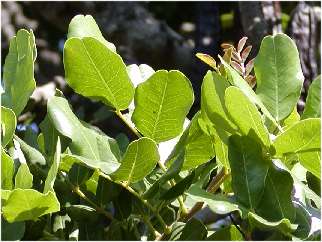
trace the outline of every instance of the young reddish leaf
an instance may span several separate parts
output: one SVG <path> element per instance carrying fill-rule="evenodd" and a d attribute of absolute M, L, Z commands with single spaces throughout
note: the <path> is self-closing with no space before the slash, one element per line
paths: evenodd
<path fill-rule="evenodd" d="M 244 71 L 243 72 L 243 67 L 235 61 L 231 61 L 231 65 L 236 71 L 242 75 L 243 75 Z"/>
<path fill-rule="evenodd" d="M 248 75 L 245 79 L 249 85 L 253 88 L 255 86 L 256 82 L 256 77 L 252 75 Z"/>
<path fill-rule="evenodd" d="M 242 57 L 241 59 L 240 54 L 234 51 L 232 53 L 232 58 L 239 63 L 243 62 L 242 61 Z"/>
<path fill-rule="evenodd" d="M 234 46 L 230 44 L 226 43 L 222 43 L 221 46 L 221 48 L 225 50 L 230 48 L 234 48 Z"/>
<path fill-rule="evenodd" d="M 252 48 L 251 44 L 250 46 L 248 46 L 242 51 L 241 55 L 243 62 L 245 62 L 247 58 L 248 57 L 250 52 Z"/>
<path fill-rule="evenodd" d="M 254 66 L 254 61 L 255 59 L 254 58 L 250 60 L 247 64 L 245 68 L 246 70 L 246 75 L 250 75 L 249 74 L 253 68 Z"/>
<path fill-rule="evenodd" d="M 199 53 L 197 53 L 196 56 L 197 57 L 205 63 L 212 67 L 212 68 L 216 70 L 217 69 L 216 64 L 216 62 L 214 58 L 207 54 Z"/>
<path fill-rule="evenodd" d="M 243 37 L 243 38 L 239 40 L 237 48 L 238 53 L 240 53 L 244 47 L 248 38 L 247 37 Z"/>

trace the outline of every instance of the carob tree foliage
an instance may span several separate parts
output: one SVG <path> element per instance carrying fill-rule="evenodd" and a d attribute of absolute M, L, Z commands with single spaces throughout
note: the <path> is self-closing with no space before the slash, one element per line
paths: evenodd
<path fill-rule="evenodd" d="M 213 68 L 205 74 L 201 90 L 201 109 L 190 121 L 186 116 L 194 101 L 194 93 L 190 82 L 184 74 L 176 70 L 154 70 L 146 65 L 134 65 L 126 66 L 114 46 L 103 37 L 94 19 L 90 16 L 78 15 L 71 20 L 64 48 L 64 62 L 66 82 L 77 93 L 94 101 L 103 103 L 123 121 L 137 138 L 131 142 L 125 137 L 116 139 L 109 137 L 96 127 L 77 118 L 62 92 L 56 89 L 56 95 L 47 102 L 47 114 L 41 125 L 39 135 L 26 130 L 23 137 L 15 133 L 17 121 L 36 85 L 34 78 L 34 62 L 38 58 L 33 31 L 19 30 L 11 42 L 3 69 L 3 91 L 1 97 L 1 161 L 2 239 L 7 240 L 182 240 L 263 240 L 320 239 L 319 216 L 320 204 L 320 77 L 313 81 L 303 115 L 299 116 L 296 107 L 303 81 L 298 52 L 292 40 L 284 34 L 264 37 L 258 56 L 248 62 L 251 46 L 245 47 L 247 38 L 241 38 L 237 47 L 227 44 L 222 45 L 225 53 L 217 65 L 215 58 L 199 52 L 196 56 Z M 209 222 L 199 216 L 206 205 L 214 216 Z"/>

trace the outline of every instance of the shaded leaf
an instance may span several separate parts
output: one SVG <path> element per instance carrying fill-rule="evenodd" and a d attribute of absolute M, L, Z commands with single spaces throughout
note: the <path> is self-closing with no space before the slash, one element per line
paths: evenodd
<path fill-rule="evenodd" d="M 244 240 L 243 236 L 242 235 L 238 229 L 235 226 L 231 225 L 230 226 L 220 229 L 219 230 L 214 232 L 213 234 L 208 237 L 207 236 L 207 240 L 216 241 L 240 241 Z"/>
<path fill-rule="evenodd" d="M 309 89 L 307 99 L 306 97 L 306 102 L 305 106 L 301 119 L 313 118 L 317 118 L 321 117 L 321 113 L 320 115 L 321 109 L 321 95 L 320 97 L 321 91 L 321 77 L 320 75 L 315 79 L 313 80 L 311 84 Z"/>
<path fill-rule="evenodd" d="M 186 224 L 183 229 L 180 238 L 177 240 L 190 241 L 203 240 L 206 238 L 207 234 L 207 230 L 205 226 L 200 220 L 193 218 L 191 218 Z"/>
<path fill-rule="evenodd" d="M 10 190 L 13 188 L 13 184 L 14 168 L 14 162 L 12 158 L 8 155 L 5 153 L 4 149 L 2 149 L 1 154 L 1 189 Z"/>
<path fill-rule="evenodd" d="M 132 120 L 140 132 L 145 136 L 149 138 L 154 139 L 157 143 L 168 140 L 175 137 L 181 133 L 183 128 L 183 124 L 186 116 L 192 105 L 194 99 L 193 90 L 190 82 L 180 71 L 169 71 L 161 70 L 156 72 L 147 80 L 136 87 L 135 98 L 135 109 L 132 116 Z"/>
<path fill-rule="evenodd" d="M 74 163 L 68 173 L 68 177 L 71 183 L 76 186 L 80 186 L 86 182 L 92 175 L 94 171 L 80 164 L 76 163 Z"/>
<path fill-rule="evenodd" d="M 15 241 L 20 240 L 22 239 L 25 232 L 25 222 L 18 222 L 10 223 L 6 221 L 6 220 L 2 218 L 1 221 L 1 240 L 4 241 Z"/>
<path fill-rule="evenodd" d="M 56 146 L 56 150 L 52 164 L 48 172 L 44 187 L 43 193 L 48 193 L 46 192 L 50 191 L 54 192 L 54 185 L 58 171 L 61 157 L 61 146 L 60 139 L 58 138 Z"/>
<path fill-rule="evenodd" d="M 229 138 L 229 160 L 231 169 L 232 183 L 232 187 L 237 200 L 240 203 L 251 211 L 255 211 L 255 209 L 258 205 L 262 197 L 265 185 L 265 178 L 268 172 L 268 161 L 263 156 L 261 147 L 259 143 L 254 140 L 249 136 L 242 136 L 234 135 Z"/>
<path fill-rule="evenodd" d="M 268 36 L 263 39 L 259 52 L 255 60 L 254 66 L 257 82 L 256 92 L 261 101 L 262 101 L 274 118 L 278 121 L 282 120 L 291 113 L 299 98 L 304 78 L 302 73 L 298 51 L 295 44 L 291 38 L 284 34 L 277 34 L 273 36 Z"/>

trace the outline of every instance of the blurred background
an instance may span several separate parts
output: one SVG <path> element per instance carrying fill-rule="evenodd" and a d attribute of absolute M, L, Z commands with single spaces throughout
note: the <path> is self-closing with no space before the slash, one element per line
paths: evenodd
<path fill-rule="evenodd" d="M 109 112 L 102 104 L 93 102 L 74 93 L 65 83 L 62 59 L 63 48 L 70 20 L 77 14 L 91 14 L 98 24 L 105 38 L 116 45 L 117 51 L 123 58 L 126 64 L 147 64 L 156 69 L 177 69 L 183 72 L 192 82 L 195 93 L 195 102 L 190 114 L 190 118 L 200 107 L 200 88 L 204 74 L 209 68 L 195 57 L 195 53 L 199 52 L 206 53 L 214 57 L 222 53 L 220 46 L 222 42 L 236 44 L 243 35 L 248 37 L 247 44 L 253 46 L 251 57 L 256 56 L 263 37 L 269 34 L 284 32 L 294 39 L 299 51 L 305 80 L 298 108 L 299 113 L 303 110 L 308 87 L 313 79 L 320 73 L 321 49 L 321 10 L 321 1 L 309 2 L 280 2 L 276 1 L 254 2 L 153 2 L 11 2 L 1 2 L 1 63 L 3 67 L 4 59 L 8 52 L 9 42 L 19 28 L 32 29 L 35 33 L 38 52 L 35 70 L 35 77 L 37 84 L 37 88 L 23 114 L 19 118 L 21 125 L 17 127 L 23 129 L 30 126 L 37 133 L 37 126 L 43 119 L 46 113 L 46 100 L 55 93 L 55 88 L 61 89 L 69 100 L 79 118 L 97 126 L 108 134 L 112 136 L 125 129 L 113 118 L 113 113 Z"/>

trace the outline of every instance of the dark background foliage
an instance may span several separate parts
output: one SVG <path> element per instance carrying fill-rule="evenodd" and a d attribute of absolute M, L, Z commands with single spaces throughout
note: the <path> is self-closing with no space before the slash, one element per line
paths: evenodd
<path fill-rule="evenodd" d="M 195 57 L 195 53 L 200 52 L 209 54 L 215 57 L 221 53 L 220 44 L 224 42 L 235 43 L 243 36 L 247 36 L 249 44 L 253 45 L 252 56 L 256 56 L 261 39 L 266 35 L 279 32 L 285 32 L 294 39 L 299 49 L 305 81 L 301 99 L 298 105 L 298 112 L 303 111 L 307 90 L 310 83 L 320 72 L 320 21 L 321 11 L 319 2 L 193 2 L 14 2 L 2 2 L 1 17 L 1 29 L 2 37 L 1 41 L 2 65 L 8 50 L 8 42 L 19 28 L 33 29 L 36 39 L 38 54 L 35 72 L 35 76 L 38 88 L 25 110 L 24 114 L 19 119 L 20 123 L 29 124 L 33 123 L 38 124 L 43 119 L 46 112 L 46 100 L 52 95 L 56 87 L 62 90 L 71 102 L 77 115 L 86 121 L 98 126 L 110 135 L 115 136 L 122 128 L 111 116 L 101 104 L 92 102 L 74 93 L 66 86 L 62 61 L 62 51 L 69 23 L 73 16 L 80 14 L 91 14 L 97 22 L 104 36 L 116 45 L 118 53 L 122 56 L 126 64 L 147 64 L 156 69 L 178 69 L 187 75 L 193 84 L 196 98 L 190 114 L 192 116 L 199 107 L 200 86 L 204 75 L 208 67 Z"/>

